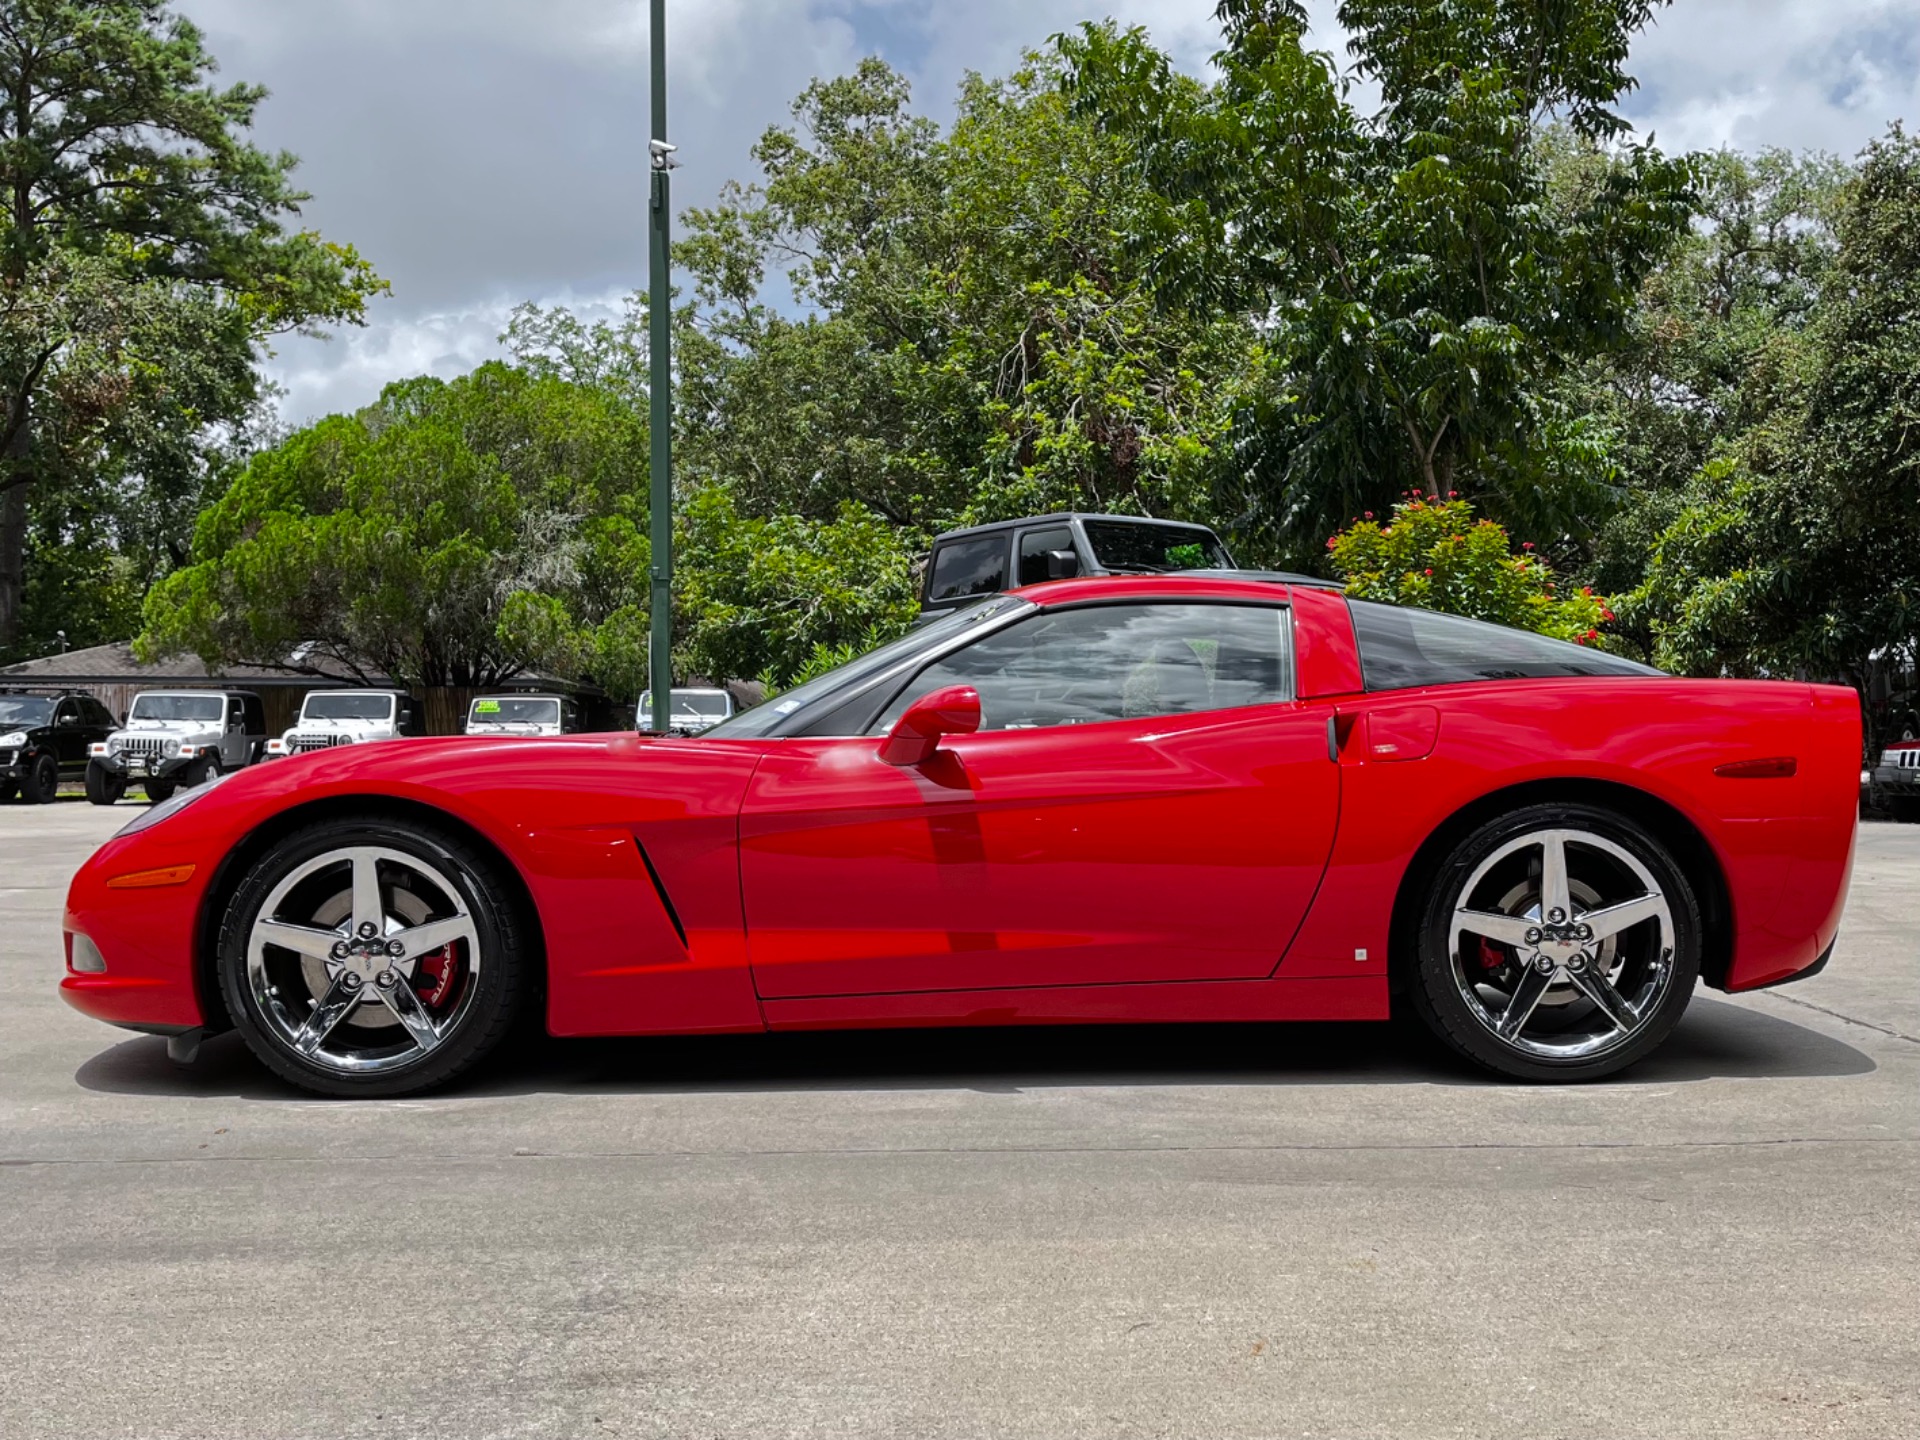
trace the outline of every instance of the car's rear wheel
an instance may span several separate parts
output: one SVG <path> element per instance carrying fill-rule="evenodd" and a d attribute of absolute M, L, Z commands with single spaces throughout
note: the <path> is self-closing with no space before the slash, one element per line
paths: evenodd
<path fill-rule="evenodd" d="M 85 789 L 88 800 L 95 805 L 113 805 L 123 798 L 127 788 L 124 776 L 114 774 L 95 761 L 90 761 L 85 775 Z"/>
<path fill-rule="evenodd" d="M 1417 1012 L 1441 1040 L 1481 1066 L 1506 1076 L 1535 1081 L 1586 1081 L 1615 1073 L 1645 1056 L 1669 1036 L 1688 1003 L 1699 969 L 1703 928 L 1697 899 L 1681 868 L 1645 828 L 1616 813 L 1590 806 L 1536 804 L 1490 821 L 1458 844 L 1434 876 L 1422 918 L 1411 994 Z"/>
<path fill-rule="evenodd" d="M 43 753 L 34 760 L 21 784 L 22 797 L 29 804 L 52 803 L 56 798 L 60 779 L 58 762 L 52 754 Z"/>
<path fill-rule="evenodd" d="M 228 1009 L 253 1052 L 276 1073 L 308 1090 L 331 1096 L 390 1096 L 418 1092 L 444 1083 L 478 1061 L 508 1033 L 528 982 L 529 952 L 526 928 L 494 859 L 451 836 L 407 821 L 373 819 L 326 822 L 280 841 L 241 883 L 225 914 L 219 949 L 220 978 Z"/>
<path fill-rule="evenodd" d="M 170 778 L 166 779 L 150 777 L 143 782 L 144 791 L 148 799 L 155 804 L 162 803 L 171 798 L 176 791 L 176 781 Z"/>

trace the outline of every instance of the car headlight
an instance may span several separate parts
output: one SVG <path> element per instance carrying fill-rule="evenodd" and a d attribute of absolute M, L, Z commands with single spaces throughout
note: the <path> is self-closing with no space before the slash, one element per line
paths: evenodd
<path fill-rule="evenodd" d="M 15 732 L 0 736 L 0 748 L 21 748 L 27 746 L 28 738 L 25 732 Z"/>
<path fill-rule="evenodd" d="M 179 791 L 171 798 L 146 810 L 117 831 L 114 838 L 119 838 L 144 831 L 176 815 L 231 777 L 230 773 L 221 773 L 196 786 Z"/>
<path fill-rule="evenodd" d="M 166 738 L 163 742 L 162 750 L 164 755 L 171 757 L 178 755 L 180 746 L 179 741 L 175 738 Z"/>

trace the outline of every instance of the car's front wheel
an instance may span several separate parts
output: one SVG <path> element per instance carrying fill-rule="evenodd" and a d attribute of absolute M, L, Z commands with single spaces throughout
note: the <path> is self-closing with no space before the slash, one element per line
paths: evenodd
<path fill-rule="evenodd" d="M 124 776 L 114 774 L 96 761 L 90 761 L 85 775 L 85 789 L 88 800 L 95 805 L 111 805 L 116 803 L 125 795 L 126 781 Z"/>
<path fill-rule="evenodd" d="M 219 949 L 220 978 L 227 1007 L 252 1051 L 275 1072 L 305 1089 L 331 1096 L 390 1096 L 418 1092 L 444 1083 L 478 1061 L 508 1033 L 528 981 L 530 936 L 495 860 L 453 836 L 401 820 L 328 821 L 280 841 L 241 883 L 225 913 Z"/>
<path fill-rule="evenodd" d="M 1411 993 L 1416 1011 L 1441 1040 L 1483 1067 L 1507 1076 L 1536 1081 L 1590 1080 L 1615 1073 L 1649 1053 L 1670 1034 L 1688 1003 L 1699 969 L 1703 930 L 1698 900 L 1680 867 L 1650 833 L 1622 815 L 1590 806 L 1536 804 L 1492 820 L 1461 841 L 1437 870 L 1424 907 Z"/>
<path fill-rule="evenodd" d="M 29 804 L 53 803 L 57 796 L 60 778 L 58 762 L 53 754 L 42 753 L 33 762 L 21 783 L 22 798 Z"/>

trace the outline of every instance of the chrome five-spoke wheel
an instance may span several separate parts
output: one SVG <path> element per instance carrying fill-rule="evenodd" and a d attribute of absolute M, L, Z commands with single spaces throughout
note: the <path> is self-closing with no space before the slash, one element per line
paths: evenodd
<path fill-rule="evenodd" d="M 451 838 L 389 822 L 335 822 L 283 841 L 243 882 L 228 910 L 222 943 L 222 980 L 230 1011 L 256 1053 L 283 1076 L 330 1094 L 393 1094 L 425 1088 L 461 1069 L 497 1040 L 510 1018 L 516 991 L 516 925 L 499 876 L 482 857 Z"/>
<path fill-rule="evenodd" d="M 454 888 L 419 859 L 397 850 L 355 845 L 326 852 L 294 868 L 273 888 L 252 925 L 247 954 L 248 983 L 261 1013 L 283 1041 L 303 1056 L 347 1073 L 395 1069 L 440 1046 L 477 990 L 472 982 L 483 961 L 470 910 Z"/>
<path fill-rule="evenodd" d="M 1666 1037 L 1684 1007 L 1697 974 L 1700 926 L 1696 901 L 1681 870 L 1652 836 L 1625 817 L 1581 807 L 1539 806 L 1485 825 L 1458 847 L 1441 871 L 1429 901 L 1415 999 L 1440 1037 L 1488 1067 L 1528 1078 L 1591 1078 L 1626 1066 Z"/>

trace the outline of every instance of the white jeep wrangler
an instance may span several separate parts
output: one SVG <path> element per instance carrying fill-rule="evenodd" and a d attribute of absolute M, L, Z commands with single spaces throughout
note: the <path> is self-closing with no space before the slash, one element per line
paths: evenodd
<path fill-rule="evenodd" d="M 266 743 L 269 757 L 297 755 L 344 745 L 388 740 L 415 733 L 413 700 L 406 692 L 387 690 L 320 690 L 307 693 L 295 724 L 284 735 Z"/>
<path fill-rule="evenodd" d="M 118 802 L 132 780 L 141 780 L 148 798 L 158 803 L 170 797 L 179 786 L 194 786 L 260 760 L 267 743 L 262 703 L 253 692 L 189 690 L 176 692 L 144 692 L 134 697 L 125 725 L 111 733 L 105 741 L 90 743 L 86 784 L 89 801 L 103 805 Z"/>
<path fill-rule="evenodd" d="M 577 731 L 580 727 L 573 702 L 557 695 L 520 693 L 476 697 L 471 704 L 462 732 L 470 736 L 554 736 Z"/>

